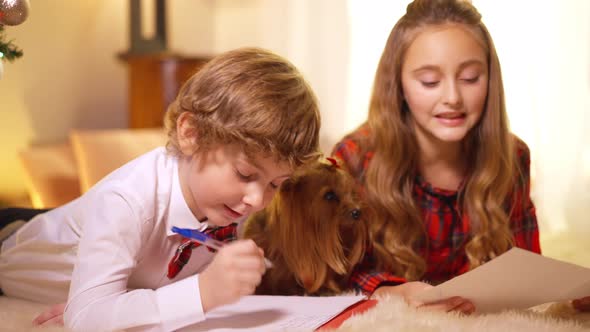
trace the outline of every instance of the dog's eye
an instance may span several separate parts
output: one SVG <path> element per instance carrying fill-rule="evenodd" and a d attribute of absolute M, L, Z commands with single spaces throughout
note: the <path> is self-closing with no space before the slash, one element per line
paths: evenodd
<path fill-rule="evenodd" d="M 361 216 L 361 211 L 359 209 L 355 209 L 351 211 L 351 217 L 356 220 L 358 220 Z"/>
<path fill-rule="evenodd" d="M 333 191 L 329 191 L 324 194 L 324 199 L 330 201 L 338 201 L 338 196 Z"/>

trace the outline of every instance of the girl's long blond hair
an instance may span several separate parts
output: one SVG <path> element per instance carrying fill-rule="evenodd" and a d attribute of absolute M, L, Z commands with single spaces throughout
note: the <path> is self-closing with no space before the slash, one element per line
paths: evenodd
<path fill-rule="evenodd" d="M 425 27 L 448 24 L 455 24 L 466 29 L 474 34 L 487 54 L 489 76 L 487 100 L 480 121 L 469 133 L 464 141 L 468 168 L 463 189 L 458 195 L 459 204 L 470 219 L 472 236 L 466 246 L 466 253 L 472 268 L 508 250 L 513 243 L 505 204 L 518 172 L 513 136 L 509 132 L 499 60 L 491 37 L 478 12 L 470 3 L 459 0 L 416 0 L 408 5 L 406 13 L 393 28 L 389 36 L 376 73 L 367 124 L 374 136 L 369 144 L 374 147 L 374 155 L 367 171 L 366 186 L 368 200 L 375 208 L 379 216 L 373 225 L 373 232 L 378 235 L 375 246 L 376 252 L 390 259 L 382 262 L 382 267 L 413 280 L 420 278 L 426 271 L 426 262 L 417 250 L 419 246 L 429 244 L 419 242 L 427 238 L 421 213 L 412 196 L 420 150 L 411 125 L 411 116 L 403 97 L 401 81 L 401 68 L 406 51 L 414 39 Z"/>

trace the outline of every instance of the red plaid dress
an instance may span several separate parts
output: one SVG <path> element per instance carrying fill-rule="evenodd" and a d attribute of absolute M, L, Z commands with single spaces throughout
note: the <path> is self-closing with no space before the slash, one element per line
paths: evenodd
<path fill-rule="evenodd" d="M 427 271 L 423 277 L 424 281 L 437 282 L 448 280 L 469 270 L 469 262 L 463 247 L 470 238 L 470 221 L 468 215 L 460 213 L 461 209 L 457 201 L 458 192 L 434 188 L 417 174 L 415 181 L 413 194 L 425 222 L 430 249 L 427 253 L 425 247 L 420 248 L 427 263 Z M 516 203 L 510 215 L 510 225 L 514 238 L 514 242 L 517 247 L 540 253 L 539 236 L 534 204 L 530 199 L 529 188 L 530 153 L 525 143 L 517 138 L 517 151 L 523 172 L 524 179 L 518 185 L 513 192 L 512 199 Z M 365 174 L 373 154 L 370 149 L 361 149 L 360 141 L 369 136 L 369 128 L 365 125 L 349 135 L 336 145 L 332 155 L 339 158 L 361 185 L 365 185 Z M 405 282 L 404 279 L 391 274 L 374 270 L 375 263 L 369 247 L 365 261 L 356 270 L 351 279 L 352 287 L 366 293 L 371 293 L 382 284 L 393 285 Z M 527 204 L 520 204 L 524 199 Z"/>

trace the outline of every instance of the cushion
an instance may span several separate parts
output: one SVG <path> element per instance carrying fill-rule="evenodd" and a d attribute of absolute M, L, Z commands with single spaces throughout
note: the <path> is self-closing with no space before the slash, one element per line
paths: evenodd
<path fill-rule="evenodd" d="M 72 200 L 80 195 L 80 186 L 78 180 L 78 173 L 73 153 L 71 147 L 67 143 L 42 146 L 31 147 L 19 153 L 19 160 L 23 168 L 26 186 L 33 206 L 35 208 L 50 208 L 62 205 Z"/>
<path fill-rule="evenodd" d="M 164 129 L 158 128 L 152 129 L 118 129 L 96 130 L 73 130 L 70 135 L 70 141 L 77 164 L 80 184 L 80 192 L 85 192 L 109 173 L 135 158 L 155 148 L 166 144 L 167 137 Z"/>

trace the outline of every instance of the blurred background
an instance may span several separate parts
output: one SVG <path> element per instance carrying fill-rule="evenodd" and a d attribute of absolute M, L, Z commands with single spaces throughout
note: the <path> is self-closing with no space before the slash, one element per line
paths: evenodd
<path fill-rule="evenodd" d="M 590 0 L 473 0 L 493 36 L 501 61 L 507 98 L 507 106 L 513 131 L 529 144 L 532 154 L 533 198 L 536 204 L 545 254 L 590 267 L 590 225 L 587 209 L 590 203 Z M 72 129 L 121 129 L 130 127 L 130 60 L 124 56 L 130 49 L 130 1 L 115 0 L 53 1 L 31 0 L 31 10 L 27 21 L 17 26 L 5 26 L 5 34 L 24 50 L 24 56 L 13 63 L 4 63 L 4 73 L 0 81 L 0 205 L 30 205 L 19 153 L 25 149 L 64 142 Z M 226 50 L 242 46 L 257 46 L 267 48 L 290 59 L 304 74 L 319 97 L 323 117 L 322 148 L 328 154 L 334 142 L 365 120 L 375 68 L 390 30 L 405 10 L 408 0 L 166 0 L 166 52 L 189 57 L 208 58 Z M 156 33 L 152 23 L 157 15 L 153 0 L 138 0 L 141 4 L 142 34 L 147 36 Z"/>

